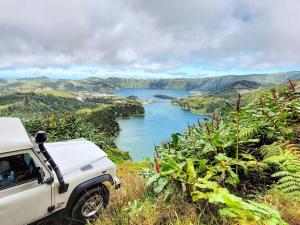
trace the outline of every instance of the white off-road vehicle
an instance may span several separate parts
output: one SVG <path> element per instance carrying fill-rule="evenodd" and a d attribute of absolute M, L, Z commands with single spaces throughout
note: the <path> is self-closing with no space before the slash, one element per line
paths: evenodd
<path fill-rule="evenodd" d="M 0 118 L 0 225 L 46 224 L 81 224 L 85 224 L 87 220 L 95 218 L 109 204 L 109 190 L 105 184 L 109 183 L 116 188 L 120 187 L 121 183 L 116 174 L 116 166 L 107 156 L 107 154 L 100 149 L 93 143 L 83 139 L 44 144 L 48 138 L 44 132 L 38 132 L 33 141 L 28 135 L 19 118 Z"/>

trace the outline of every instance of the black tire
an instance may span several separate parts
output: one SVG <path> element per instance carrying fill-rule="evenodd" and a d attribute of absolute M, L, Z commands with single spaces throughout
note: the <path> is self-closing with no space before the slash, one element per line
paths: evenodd
<path fill-rule="evenodd" d="M 109 202 L 110 197 L 108 188 L 104 185 L 100 185 L 98 186 L 84 191 L 72 209 L 71 216 L 71 224 L 74 225 L 82 225 L 86 224 L 87 220 L 93 221 L 94 220 L 98 218 L 101 213 L 107 206 Z M 85 212 L 88 207 L 89 203 L 89 202 L 93 202 L 93 201 L 102 206 L 98 209 L 96 213 L 92 213 L 90 216 L 86 215 L 84 215 L 83 211 Z M 100 201 L 100 197 L 101 199 L 101 204 Z M 93 212 L 95 211 L 97 210 L 93 210 Z"/>

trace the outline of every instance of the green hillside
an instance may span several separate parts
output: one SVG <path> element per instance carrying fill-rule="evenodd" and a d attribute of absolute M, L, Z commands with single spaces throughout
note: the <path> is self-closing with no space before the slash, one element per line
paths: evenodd
<path fill-rule="evenodd" d="M 43 130 L 49 134 L 49 141 L 54 141 L 67 140 L 77 138 L 85 138 L 94 142 L 108 153 L 111 159 L 117 162 L 130 159 L 129 154 L 116 149 L 113 139 L 118 133 L 120 129 L 117 119 L 121 117 L 129 117 L 144 114 L 144 109 L 142 103 L 137 99 L 131 99 L 113 96 L 99 97 L 93 97 L 92 95 L 78 99 L 78 96 L 48 88 L 44 88 L 34 92 L 13 92 L 11 91 L 0 94 L 0 116 L 12 116 L 21 118 L 25 124 L 26 128 L 31 135 L 35 135 L 36 131 Z"/>
<path fill-rule="evenodd" d="M 190 96 L 186 98 L 177 99 L 173 99 L 172 102 L 173 104 L 177 104 L 181 107 L 187 110 L 189 110 L 196 114 L 202 115 L 205 114 L 210 114 L 217 110 L 218 109 L 223 106 L 226 106 L 226 100 L 222 98 L 214 97 L 210 97 L 202 95 L 203 96 Z"/>
<path fill-rule="evenodd" d="M 270 90 L 277 90 L 283 92 L 286 88 L 287 84 L 275 85 L 267 87 L 258 87 L 258 83 L 243 80 L 241 81 L 235 82 L 217 91 L 213 91 L 205 93 L 197 93 L 193 95 L 183 98 L 176 99 L 176 98 L 172 100 L 172 103 L 180 106 L 184 109 L 189 110 L 196 114 L 209 114 L 216 113 L 225 108 L 227 109 L 231 107 L 235 104 L 234 100 L 238 92 L 241 96 L 241 105 L 244 106 L 255 101 L 259 100 L 260 96 L 269 94 Z M 293 81 L 296 85 L 300 85 L 300 79 Z"/>
<path fill-rule="evenodd" d="M 2 110 L 0 111 L 1 115 L 6 116 L 18 116 L 24 118 L 29 118 L 35 115 L 45 113 L 51 113 L 64 112 L 78 110 L 84 108 L 95 108 L 97 104 L 88 102 L 82 102 L 74 98 L 68 98 L 54 95 L 50 94 L 39 94 L 31 92 L 25 93 L 21 93 L 15 92 L 17 93 L 5 94 L 0 95 L 0 105 L 2 106 Z"/>
<path fill-rule="evenodd" d="M 60 79 L 62 80 L 49 79 L 45 77 L 30 78 L 13 80 L 0 80 L 0 91 L 10 91 L 15 89 L 22 90 L 33 91 L 36 89 L 50 88 L 59 91 L 72 93 L 85 92 L 109 92 L 116 88 L 139 88 L 162 89 L 166 89 L 185 90 L 189 91 L 193 90 L 208 91 L 216 91 L 225 89 L 237 83 L 253 86 L 264 86 L 277 85 L 285 82 L 289 79 L 295 79 L 300 78 L 300 71 L 292 71 L 292 72 L 265 74 L 239 75 L 231 75 L 214 77 L 196 78 L 157 79 L 137 79 L 113 78 L 102 79 L 104 78 L 91 77 L 80 80 L 76 80 Z"/>
<path fill-rule="evenodd" d="M 296 225 L 300 223 L 300 94 L 295 83 L 288 85 L 259 90 L 254 91 L 256 98 L 252 98 L 251 102 L 242 104 L 239 94 L 232 102 L 232 106 L 223 110 L 219 109 L 212 119 L 192 126 L 188 126 L 185 132 L 173 134 L 171 140 L 155 147 L 155 153 L 154 160 L 149 164 L 119 164 L 119 173 L 124 184 L 123 189 L 112 193 L 112 204 L 106 212 L 102 214 L 96 224 L 211 224 L 222 225 L 226 224 L 259 225 L 273 224 L 278 225 Z M 140 166 L 145 167 L 143 174 Z M 144 177 L 138 177 L 141 172 Z"/>
<path fill-rule="evenodd" d="M 193 90 L 208 91 L 216 91 L 225 88 L 235 82 L 242 81 L 250 83 L 251 82 L 255 82 L 252 84 L 263 86 L 275 85 L 279 84 L 284 83 L 289 79 L 295 79 L 300 78 L 300 74 L 299 70 L 294 72 L 266 74 L 241 75 L 237 76 L 231 75 L 214 77 L 196 78 L 188 78 L 166 79 L 147 79 L 143 80 L 137 79 L 107 78 L 112 82 L 113 86 L 123 88 L 137 88 L 168 89 L 185 90 L 189 91 Z"/>

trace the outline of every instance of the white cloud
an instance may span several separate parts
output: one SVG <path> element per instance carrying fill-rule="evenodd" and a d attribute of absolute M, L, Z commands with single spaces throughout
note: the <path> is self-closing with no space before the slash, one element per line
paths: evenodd
<path fill-rule="evenodd" d="M 217 70 L 237 68 L 252 69 L 295 66 L 299 66 L 300 60 L 300 27 L 297 23 L 300 19 L 300 0 L 267 0 L 263 1 L 225 0 L 189 0 L 185 1 L 175 0 L 153 0 L 149 1 L 131 0 L 111 0 L 107 1 L 91 0 L 28 0 L 24 1 L 14 0 L 0 0 L 0 68 L 13 67 L 48 67 L 55 66 L 59 67 L 77 65 L 113 66 L 121 68 L 124 66 L 152 71 L 161 71 L 186 65 L 193 64 L 213 67 Z"/>

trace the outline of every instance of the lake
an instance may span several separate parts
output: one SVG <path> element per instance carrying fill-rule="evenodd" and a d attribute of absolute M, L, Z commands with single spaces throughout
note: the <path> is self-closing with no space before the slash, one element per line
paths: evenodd
<path fill-rule="evenodd" d="M 175 105 L 171 104 L 171 100 L 153 97 L 153 95 L 158 94 L 167 95 L 175 97 L 184 97 L 189 95 L 190 93 L 186 91 L 147 89 L 120 89 L 115 91 L 115 94 L 126 97 L 131 95 L 135 95 L 141 99 L 153 99 L 154 103 L 144 105 L 145 111 L 145 117 L 137 117 L 121 119 L 118 120 L 121 130 L 118 136 L 116 137 L 115 142 L 118 148 L 124 151 L 128 151 L 132 157 L 134 161 L 141 161 L 148 157 L 153 157 L 154 151 L 154 145 L 159 145 L 163 141 L 171 139 L 171 134 L 177 132 L 183 132 L 187 127 L 187 123 L 192 124 L 197 122 L 198 118 L 201 120 L 208 117 L 196 115 Z"/>

